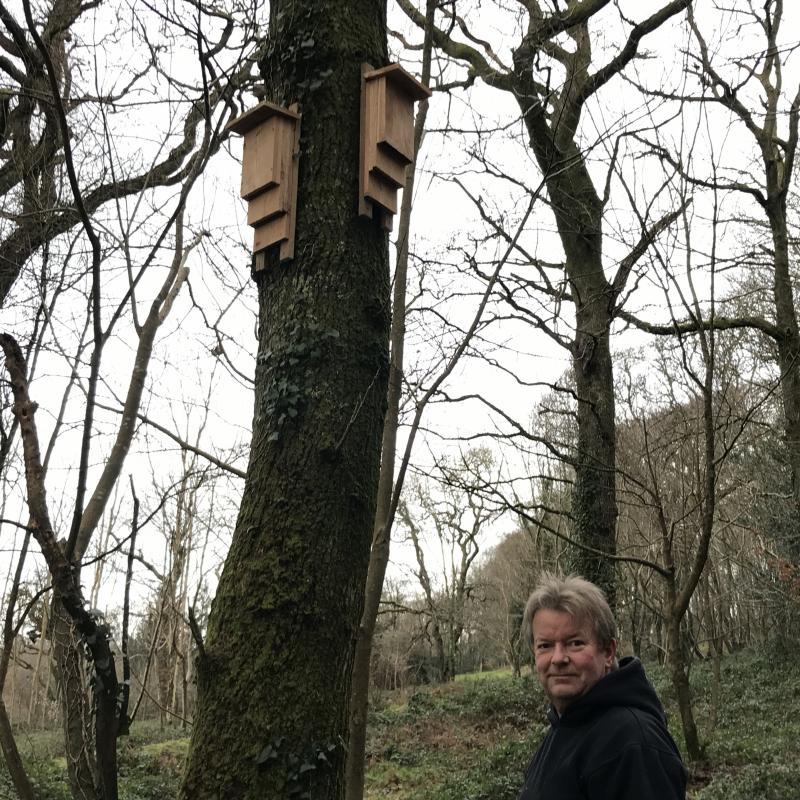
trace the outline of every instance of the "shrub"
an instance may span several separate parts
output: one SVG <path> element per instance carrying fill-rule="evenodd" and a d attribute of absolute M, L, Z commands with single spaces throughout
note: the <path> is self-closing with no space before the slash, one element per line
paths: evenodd
<path fill-rule="evenodd" d="M 694 795 L 694 800 L 778 800 L 800 800 L 800 766 L 777 763 L 772 764 L 750 765 L 715 777 L 710 784 Z"/>

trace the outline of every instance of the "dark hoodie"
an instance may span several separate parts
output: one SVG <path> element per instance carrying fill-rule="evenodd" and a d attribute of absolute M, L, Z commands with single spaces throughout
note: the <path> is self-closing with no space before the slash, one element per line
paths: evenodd
<path fill-rule="evenodd" d="M 685 800 L 686 773 L 677 748 L 667 729 L 663 708 L 638 659 L 629 657 L 621 660 L 619 668 L 606 675 L 585 694 L 570 704 L 560 716 L 551 708 L 548 714 L 551 728 L 527 768 L 525 784 L 518 800 Z"/>

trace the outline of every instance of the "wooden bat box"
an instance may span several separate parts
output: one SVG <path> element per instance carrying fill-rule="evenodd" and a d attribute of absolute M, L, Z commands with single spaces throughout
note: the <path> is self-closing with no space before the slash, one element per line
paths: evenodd
<path fill-rule="evenodd" d="M 254 241 L 255 269 L 264 268 L 264 250 L 275 245 L 280 245 L 279 257 L 281 261 L 293 258 L 294 252 L 295 224 L 299 158 L 300 115 L 295 104 L 289 110 L 268 102 L 263 102 L 229 123 L 226 129 L 244 137 L 241 189 L 241 196 L 248 201 L 247 223 L 254 228 Z"/>
<path fill-rule="evenodd" d="M 431 92 L 396 63 L 376 70 L 365 63 L 362 68 L 361 126 L 361 160 L 359 174 L 359 215 L 371 217 L 378 214 L 385 228 L 391 229 L 392 216 L 397 212 L 397 190 L 403 187 L 405 182 L 405 167 L 414 160 L 414 103 L 430 96 Z"/>

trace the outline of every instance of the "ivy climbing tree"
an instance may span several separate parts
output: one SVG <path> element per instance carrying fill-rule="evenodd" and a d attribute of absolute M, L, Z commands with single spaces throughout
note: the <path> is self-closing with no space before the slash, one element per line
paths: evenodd
<path fill-rule="evenodd" d="M 266 55 L 260 66 L 268 100 L 286 106 L 297 102 L 302 115 L 295 257 L 283 265 L 268 251 L 265 268 L 254 273 L 260 309 L 252 449 L 244 493 L 232 544 L 220 581 L 198 667 L 198 705 L 182 797 L 195 799 L 342 798 L 349 683 L 356 629 L 360 618 L 372 532 L 388 369 L 389 286 L 387 233 L 375 222 L 357 216 L 361 63 L 383 66 L 387 60 L 385 4 L 352 0 L 280 0 L 272 3 Z"/>

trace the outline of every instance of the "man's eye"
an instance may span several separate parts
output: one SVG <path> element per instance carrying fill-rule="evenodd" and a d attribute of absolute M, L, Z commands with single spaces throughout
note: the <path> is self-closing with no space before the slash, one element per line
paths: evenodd
<path fill-rule="evenodd" d="M 536 646 L 537 651 L 542 651 L 548 649 L 549 649 L 550 645 L 549 643 L 538 643 Z"/>
<path fill-rule="evenodd" d="M 569 641 L 570 646 L 576 648 L 584 646 L 585 644 L 584 640 L 577 639 Z"/>

